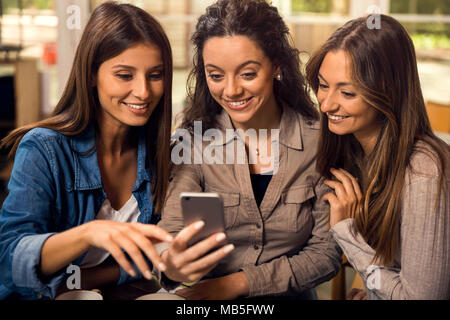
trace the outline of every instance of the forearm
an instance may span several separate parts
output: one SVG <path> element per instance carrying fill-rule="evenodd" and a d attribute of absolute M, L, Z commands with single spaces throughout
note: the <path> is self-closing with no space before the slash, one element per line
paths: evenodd
<path fill-rule="evenodd" d="M 330 279 L 337 274 L 340 264 L 340 259 L 337 251 L 332 252 L 327 250 L 307 251 L 305 248 L 296 255 L 291 257 L 283 256 L 258 266 L 249 266 L 242 268 L 248 280 L 249 288 L 248 297 L 288 295 L 295 294 L 313 288 L 322 283 Z"/>
<path fill-rule="evenodd" d="M 41 255 L 40 271 L 43 275 L 48 276 L 53 274 L 69 264 L 89 249 L 89 245 L 85 238 L 87 230 L 87 224 L 85 224 L 54 235 L 47 239 L 42 248 Z"/>
<path fill-rule="evenodd" d="M 246 276 L 244 272 L 238 272 L 233 274 L 229 275 L 229 281 L 232 285 L 233 286 L 230 290 L 234 290 L 234 299 L 242 297 L 246 297 L 249 295 L 250 291 L 249 284 Z"/>

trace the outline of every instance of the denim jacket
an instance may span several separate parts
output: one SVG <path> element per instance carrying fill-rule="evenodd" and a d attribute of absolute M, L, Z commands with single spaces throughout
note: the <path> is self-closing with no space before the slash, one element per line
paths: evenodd
<path fill-rule="evenodd" d="M 0 300 L 13 294 L 22 299 L 54 298 L 58 288 L 70 275 L 65 268 L 50 278 L 44 278 L 39 274 L 41 250 L 45 241 L 52 235 L 94 220 L 107 196 L 103 187 L 95 146 L 95 130 L 91 125 L 82 133 L 72 137 L 63 135 L 50 129 L 38 128 L 32 130 L 23 137 L 16 152 L 13 170 L 8 187 L 9 193 L 3 204 L 0 216 Z M 138 223 L 157 223 L 159 215 L 153 214 L 150 171 L 146 166 L 146 148 L 145 137 L 142 130 L 138 128 L 139 134 L 137 180 L 131 192 L 137 200 L 140 212 Z M 131 279 L 121 267 L 118 285 L 127 282 Z M 71 263 L 78 266 L 84 258 L 85 253 Z"/>

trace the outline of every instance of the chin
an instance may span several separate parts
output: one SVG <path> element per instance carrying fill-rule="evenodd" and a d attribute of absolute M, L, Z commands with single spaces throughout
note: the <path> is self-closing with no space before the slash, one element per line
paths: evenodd
<path fill-rule="evenodd" d="M 124 121 L 124 125 L 125 124 L 132 127 L 138 127 L 146 125 L 149 119 L 131 119 L 133 120 Z"/>
<path fill-rule="evenodd" d="M 254 114 L 252 113 L 247 112 L 243 112 L 229 111 L 227 110 L 228 115 L 229 115 L 233 122 L 243 124 L 248 123 L 253 118 Z"/>
<path fill-rule="evenodd" d="M 354 133 L 349 131 L 350 130 L 340 129 L 342 130 L 337 129 L 333 129 L 329 127 L 328 130 L 334 134 L 339 135 L 346 135 Z"/>

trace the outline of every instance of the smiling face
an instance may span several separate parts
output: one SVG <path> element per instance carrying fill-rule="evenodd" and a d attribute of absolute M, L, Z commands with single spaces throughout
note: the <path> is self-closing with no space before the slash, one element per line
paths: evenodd
<path fill-rule="evenodd" d="M 353 134 L 361 144 L 364 149 L 369 148 L 374 146 L 380 129 L 380 123 L 378 119 L 378 111 L 366 103 L 358 89 L 353 83 L 351 75 L 351 61 L 348 55 L 342 50 L 327 52 L 319 71 L 319 86 L 317 95 L 321 110 L 328 117 L 328 127 L 331 132 L 340 135 Z"/>
<path fill-rule="evenodd" d="M 106 121 L 110 124 L 120 127 L 125 126 L 142 126 L 146 124 L 151 115 L 161 98 L 164 92 L 163 77 L 163 64 L 160 49 L 152 44 L 147 43 L 145 44 L 138 44 L 125 50 L 119 55 L 102 63 L 99 68 L 95 82 L 101 107 L 101 117 L 102 121 Z"/>
<path fill-rule="evenodd" d="M 212 96 L 225 110 L 230 116 L 236 128 L 247 128 L 268 127 L 279 112 L 273 90 L 273 83 L 277 70 L 269 59 L 264 53 L 257 43 L 244 36 L 232 36 L 230 37 L 214 37 L 206 41 L 203 50 L 203 57 L 208 86 Z"/>

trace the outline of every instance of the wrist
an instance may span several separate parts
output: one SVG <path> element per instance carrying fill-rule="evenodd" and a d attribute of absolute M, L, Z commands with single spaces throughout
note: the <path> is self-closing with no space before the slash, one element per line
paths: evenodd
<path fill-rule="evenodd" d="M 91 240 L 92 232 L 96 232 L 95 231 L 93 226 L 95 222 L 95 220 L 94 220 L 81 225 L 78 227 L 80 232 L 80 237 L 79 239 L 83 246 L 89 248 L 91 247 Z"/>
<path fill-rule="evenodd" d="M 231 284 L 232 286 L 231 290 L 235 293 L 235 300 L 236 298 L 247 297 L 249 294 L 249 286 L 247 278 L 244 272 L 241 271 L 233 274 L 229 275 L 230 279 L 227 279 L 227 283 Z"/>

